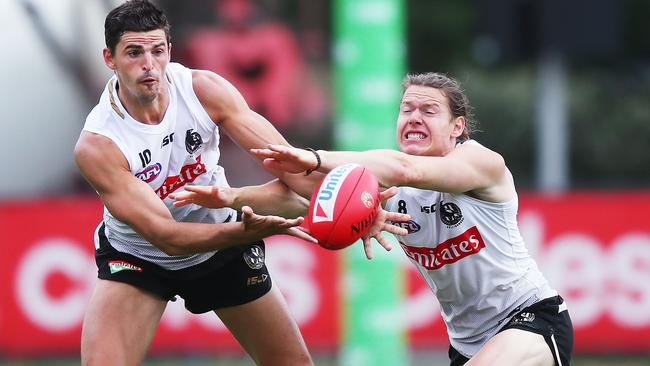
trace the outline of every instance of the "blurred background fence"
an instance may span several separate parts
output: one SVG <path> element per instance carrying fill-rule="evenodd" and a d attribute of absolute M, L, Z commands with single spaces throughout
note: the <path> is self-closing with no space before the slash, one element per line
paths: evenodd
<path fill-rule="evenodd" d="M 503 154 L 522 193 L 519 219 L 525 239 L 549 280 L 567 298 L 576 329 L 576 355 L 631 355 L 650 365 L 650 58 L 650 2 L 643 0 L 464 0 L 446 1 L 404 0 L 406 36 L 403 46 L 409 72 L 440 71 L 456 77 L 465 87 L 480 125 L 475 139 Z M 0 257 L 0 359 L 76 357 L 84 307 L 95 279 L 92 234 L 101 214 L 101 203 L 76 171 L 71 152 L 89 109 L 94 105 L 109 74 L 102 61 L 104 15 L 118 0 L 1 0 L 0 5 L 0 40 L 3 45 L 0 84 L 4 86 L 0 100 L 2 141 L 0 145 L 0 228 L 3 253 Z M 269 118 L 293 145 L 327 149 L 335 145 L 332 60 L 334 56 L 332 2 L 321 0 L 196 0 L 184 1 L 160 0 L 172 23 L 173 59 L 193 67 L 215 70 L 236 84 L 254 109 Z M 341 253 L 327 252 L 283 236 L 270 239 L 268 260 L 312 351 L 326 358 L 336 354 L 341 347 Z M 240 349 L 222 326 L 210 319 L 189 315 L 178 302 L 170 304 L 152 347 L 152 356 L 209 355 L 240 356 Z M 447 335 L 435 300 L 400 254 L 389 254 L 406 271 L 406 296 L 400 310 L 412 354 L 444 353 Z M 222 161 L 232 186 L 261 183 L 271 178 L 226 138 Z M 363 7 L 368 1 L 354 0 L 379 20 L 382 7 Z M 372 135 L 364 132 L 354 138 L 369 139 Z"/>

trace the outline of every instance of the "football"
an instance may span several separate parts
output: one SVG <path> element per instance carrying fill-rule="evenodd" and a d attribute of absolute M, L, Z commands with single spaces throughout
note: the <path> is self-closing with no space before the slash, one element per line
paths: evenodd
<path fill-rule="evenodd" d="M 307 216 L 305 221 L 311 235 L 319 241 L 320 246 L 332 250 L 342 249 L 352 244 L 364 235 L 371 225 L 378 211 L 379 199 L 379 191 L 378 180 L 369 170 L 359 164 L 346 164 L 331 170 L 321 181 L 313 191 Z"/>

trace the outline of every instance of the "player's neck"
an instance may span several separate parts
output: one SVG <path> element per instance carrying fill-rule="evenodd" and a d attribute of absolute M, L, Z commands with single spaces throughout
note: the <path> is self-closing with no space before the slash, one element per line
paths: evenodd
<path fill-rule="evenodd" d="M 119 82 L 117 93 L 121 103 L 131 117 L 140 123 L 154 125 L 159 124 L 163 119 L 170 101 L 168 84 L 165 80 L 161 86 L 160 90 L 154 98 L 146 100 L 128 92 L 125 88 L 119 88 Z"/>

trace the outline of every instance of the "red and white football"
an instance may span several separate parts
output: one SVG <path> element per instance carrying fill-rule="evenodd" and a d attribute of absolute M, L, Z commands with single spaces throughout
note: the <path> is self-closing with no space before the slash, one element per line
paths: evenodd
<path fill-rule="evenodd" d="M 346 164 L 331 170 L 316 187 L 312 195 L 306 221 L 310 234 L 317 239 L 322 247 L 333 250 L 342 249 L 352 244 L 365 234 L 374 220 L 378 211 L 379 199 L 379 190 L 377 178 L 366 168 L 357 164 Z"/>

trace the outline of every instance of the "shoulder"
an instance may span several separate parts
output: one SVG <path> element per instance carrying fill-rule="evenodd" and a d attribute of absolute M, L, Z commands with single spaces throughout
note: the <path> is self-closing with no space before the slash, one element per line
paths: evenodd
<path fill-rule="evenodd" d="M 119 151 L 117 146 L 109 137 L 99 134 L 87 131 L 82 131 L 74 149 L 75 156 L 78 156 L 83 158 L 94 159 L 100 158 L 104 156 L 109 155 L 114 151 Z"/>
<path fill-rule="evenodd" d="M 214 72 L 203 70 L 198 70 L 191 70 L 192 76 L 192 84 L 196 94 L 202 102 L 206 97 L 215 96 L 226 97 L 236 91 L 234 86 L 224 78 Z"/>
<path fill-rule="evenodd" d="M 494 169 L 496 173 L 501 173 L 506 169 L 505 161 L 502 155 L 495 151 L 481 144 L 475 140 L 468 140 L 458 145 L 449 155 L 452 157 L 460 157 L 471 160 L 488 168 Z"/>
<path fill-rule="evenodd" d="M 91 166 L 102 166 L 106 167 L 114 164 L 128 166 L 127 162 L 119 148 L 109 137 L 88 131 L 82 131 L 74 149 L 74 156 L 77 163 L 82 170 L 86 167 Z"/>
<path fill-rule="evenodd" d="M 477 151 L 490 152 L 495 153 L 495 152 L 477 141 L 472 139 L 465 141 L 457 144 L 456 149 L 467 149 Z"/>
<path fill-rule="evenodd" d="M 75 161 L 81 173 L 94 189 L 101 194 L 118 188 L 123 177 L 130 175 L 129 165 L 125 157 L 118 148 L 116 144 L 107 137 L 87 131 L 83 131 L 74 149 L 74 155 Z"/>
<path fill-rule="evenodd" d="M 195 93 L 200 103 L 214 121 L 221 121 L 241 110 L 247 109 L 247 105 L 240 93 L 230 82 L 216 73 L 204 70 L 192 70 L 192 85 Z"/>
<path fill-rule="evenodd" d="M 503 156 L 473 140 L 470 140 L 457 147 L 453 153 L 461 155 L 468 163 L 467 165 L 475 171 L 478 184 L 472 189 L 466 192 L 470 196 L 485 201 L 496 203 L 502 203 L 510 201 L 516 194 L 513 178 L 507 167 Z"/>
<path fill-rule="evenodd" d="M 109 118 L 110 116 L 110 112 L 106 106 L 106 103 L 101 102 L 95 105 L 86 118 L 84 128 L 103 127 Z"/>

